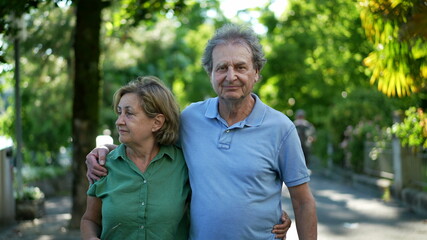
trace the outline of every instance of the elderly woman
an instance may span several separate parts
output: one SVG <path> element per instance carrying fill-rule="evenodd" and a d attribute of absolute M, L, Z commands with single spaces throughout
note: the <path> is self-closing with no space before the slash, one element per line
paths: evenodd
<path fill-rule="evenodd" d="M 107 156 L 106 166 L 109 174 L 91 185 L 88 191 L 86 211 L 81 220 L 81 234 L 83 239 L 188 239 L 187 202 L 190 191 L 187 169 L 181 149 L 173 145 L 178 138 L 179 124 L 179 108 L 171 91 L 167 88 L 156 77 L 141 77 L 120 88 L 114 95 L 114 109 L 117 114 L 116 126 L 119 134 L 120 145 Z"/>

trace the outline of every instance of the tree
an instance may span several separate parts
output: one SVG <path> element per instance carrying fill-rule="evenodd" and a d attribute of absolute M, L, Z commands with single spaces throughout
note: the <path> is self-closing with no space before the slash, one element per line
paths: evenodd
<path fill-rule="evenodd" d="M 74 228 L 78 227 L 80 220 L 85 208 L 85 200 L 87 182 L 85 178 L 85 169 L 84 160 L 86 155 L 95 145 L 94 140 L 96 136 L 99 122 L 99 116 L 100 90 L 101 82 L 99 66 L 100 52 L 100 32 L 102 23 L 101 18 L 102 9 L 108 5 L 102 0 L 75 0 L 73 3 L 76 9 L 76 24 L 74 42 L 74 73 L 72 129 L 73 149 L 73 174 L 74 176 L 72 192 L 73 196 L 72 219 L 69 225 Z M 123 20 L 130 20 L 131 23 L 137 23 L 141 21 L 155 21 L 158 12 L 164 13 L 169 12 L 178 12 L 184 5 L 183 0 L 173 1 L 157 1 L 134 0 L 130 1 L 118 1 L 121 6 L 118 16 L 118 23 L 122 24 Z M 48 4 L 61 2 L 61 0 L 46 1 L 40 0 L 28 0 L 24 1 L 5 1 L 0 4 L 0 31 L 7 34 L 12 34 L 14 30 L 11 26 L 7 16 L 13 12 L 15 14 L 22 14 L 38 8 L 39 4 L 44 3 Z M 65 2 L 71 2 L 67 0 L 62 0 Z"/>
<path fill-rule="evenodd" d="M 225 18 L 219 13 L 216 18 L 207 20 L 207 11 L 218 10 L 219 6 L 217 2 L 213 1 L 206 2 L 202 1 L 198 2 L 190 2 L 181 10 L 180 14 L 173 17 L 167 16 L 158 16 L 156 22 L 148 25 L 144 22 L 132 28 L 124 27 L 108 28 L 108 40 L 104 42 L 103 81 L 103 97 L 100 122 L 106 128 L 114 128 L 116 116 L 111 109 L 111 102 L 114 91 L 124 84 L 140 75 L 154 75 L 160 77 L 174 93 L 182 109 L 190 103 L 214 95 L 209 79 L 200 62 L 205 44 L 214 31 L 213 23 L 222 22 Z M 106 12 L 106 26 L 113 26 L 114 12 L 119 11 L 112 5 Z M 113 137 L 118 134 L 113 130 Z"/>
<path fill-rule="evenodd" d="M 94 139 L 96 138 L 99 120 L 100 88 L 101 84 L 99 60 L 100 56 L 100 50 L 101 12 L 106 5 L 102 0 L 76 0 L 76 23 L 74 49 L 75 58 L 73 114 L 73 172 L 74 177 L 72 194 L 73 192 L 73 197 L 72 218 L 70 224 L 71 228 L 78 228 L 85 208 L 85 198 L 87 187 L 87 182 L 85 178 L 86 167 L 84 161 L 86 154 L 95 146 Z M 134 25 L 141 21 L 147 22 L 156 20 L 156 13 L 164 11 L 165 14 L 167 11 L 178 12 L 184 5 L 183 0 L 170 1 L 130 0 L 132 1 L 121 1 L 122 6 L 121 11 L 117 14 L 119 20 L 118 24 L 121 25 L 123 21 L 129 21 L 130 25 Z"/>
<path fill-rule="evenodd" d="M 262 98 L 270 105 L 292 117 L 294 111 L 299 108 L 305 109 L 309 119 L 319 127 L 324 124 L 331 107 L 337 102 L 341 100 L 352 91 L 361 86 L 367 85 L 364 70 L 361 64 L 364 55 L 369 53 L 371 43 L 367 42 L 362 30 L 358 12 L 354 2 L 346 0 L 318 0 L 314 1 L 289 1 L 289 9 L 285 16 L 278 18 L 267 8 L 261 16 L 261 22 L 267 26 L 268 31 L 263 41 L 266 51 L 268 62 L 263 72 L 264 78 L 260 85 L 259 92 Z"/>
<path fill-rule="evenodd" d="M 23 107 L 22 111 L 23 131 L 23 138 L 25 145 L 24 150 L 34 152 L 44 156 L 44 161 L 35 163 L 33 158 L 24 159 L 24 163 L 42 165 L 57 164 L 58 148 L 70 145 L 71 127 L 71 115 L 72 94 L 70 90 L 72 86 L 71 75 L 72 70 L 71 57 L 72 30 L 74 26 L 73 21 L 73 14 L 69 8 L 59 8 L 49 4 L 38 5 L 38 11 L 33 11 L 26 15 L 27 22 L 26 31 L 30 37 L 21 42 L 21 61 L 25 63 L 21 68 L 22 88 L 22 99 Z"/>
<path fill-rule="evenodd" d="M 326 157 L 327 147 L 332 146 L 337 157 L 337 163 L 343 163 L 340 145 L 343 139 L 346 128 L 351 125 L 356 126 L 361 122 L 376 119 L 375 124 L 382 127 L 390 123 L 390 111 L 389 107 L 391 100 L 382 96 L 382 93 L 375 94 L 375 90 L 370 88 L 368 71 L 363 65 L 363 59 L 373 50 L 373 45 L 367 38 L 363 29 L 357 2 L 346 0 L 336 0 L 296 1 L 290 0 L 288 9 L 283 16 L 276 16 L 269 8 L 262 9 L 260 21 L 266 26 L 268 30 L 263 41 L 268 61 L 262 73 L 264 77 L 258 89 L 261 98 L 270 105 L 283 112 L 292 118 L 295 110 L 301 108 L 306 110 L 308 117 L 315 125 L 317 129 L 317 141 L 315 145 L 317 155 Z M 361 159 L 357 159 L 352 165 L 360 167 Z M 374 99 L 381 107 L 372 106 Z"/>
<path fill-rule="evenodd" d="M 366 35 L 376 48 L 365 58 L 364 63 L 372 72 L 370 82 L 373 84 L 378 83 L 378 89 L 389 96 L 395 96 L 402 97 L 416 92 L 426 94 L 427 90 L 426 82 L 427 74 L 427 9 L 425 1 L 413 0 L 359 0 L 360 11 L 360 15 Z"/>
<path fill-rule="evenodd" d="M 96 139 L 99 120 L 99 115 L 97 114 L 99 110 L 100 84 L 100 67 L 99 69 L 100 49 L 101 11 L 104 6 L 102 0 L 76 0 L 76 20 L 74 42 L 74 85 L 72 134 L 73 144 L 73 176 L 74 176 L 72 188 L 73 203 L 72 208 L 72 218 L 70 224 L 71 228 L 78 228 L 82 216 L 86 206 L 86 201 L 85 197 L 88 183 L 84 177 L 86 172 L 86 166 L 84 161 L 86 154 L 95 147 L 94 139 Z"/>

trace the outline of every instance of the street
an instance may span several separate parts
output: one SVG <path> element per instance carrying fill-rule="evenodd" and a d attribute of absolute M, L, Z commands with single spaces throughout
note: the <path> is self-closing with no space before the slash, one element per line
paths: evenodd
<path fill-rule="evenodd" d="M 325 177 L 319 172 L 313 171 L 310 187 L 316 200 L 318 220 L 318 240 L 416 240 L 427 240 L 427 219 L 413 213 L 397 201 L 384 202 L 374 193 L 368 189 L 364 189 L 360 187 L 356 188 L 342 180 L 333 179 Z M 282 192 L 282 205 L 284 210 L 288 212 L 293 221 L 291 228 L 288 233 L 287 240 L 297 240 L 296 226 L 288 191 L 285 187 Z"/>

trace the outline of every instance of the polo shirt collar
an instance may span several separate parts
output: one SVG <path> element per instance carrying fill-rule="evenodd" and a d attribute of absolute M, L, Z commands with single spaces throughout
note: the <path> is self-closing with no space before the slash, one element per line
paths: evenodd
<path fill-rule="evenodd" d="M 165 156 L 164 155 L 168 156 L 169 159 L 173 160 L 174 158 L 174 151 L 173 146 L 165 145 L 161 145 L 160 148 L 159 152 L 153 160 L 154 161 L 158 159 L 160 159 Z M 115 150 L 110 153 L 111 157 L 111 159 L 128 159 L 128 157 L 126 155 L 126 148 L 124 144 L 120 144 Z"/>
<path fill-rule="evenodd" d="M 252 93 L 251 92 L 251 96 L 255 99 L 255 104 L 252 110 L 252 111 L 248 117 L 242 121 L 243 124 L 247 126 L 257 126 L 261 125 L 266 113 L 267 107 L 259 98 L 256 94 Z M 205 117 L 210 118 L 216 118 L 220 120 L 222 120 L 222 118 L 219 114 L 218 107 L 218 103 L 219 99 L 220 98 L 216 97 L 215 98 L 211 98 L 207 106 L 207 108 L 205 113 Z"/>

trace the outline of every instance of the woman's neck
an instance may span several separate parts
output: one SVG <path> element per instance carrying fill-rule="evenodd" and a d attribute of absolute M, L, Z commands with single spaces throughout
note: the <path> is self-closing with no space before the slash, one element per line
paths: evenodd
<path fill-rule="evenodd" d="M 158 153 L 160 149 L 160 146 L 156 143 L 152 143 L 154 144 L 150 144 L 143 146 L 144 145 L 138 146 L 126 147 L 126 154 L 128 158 L 134 162 L 141 172 L 145 172 L 151 162 Z"/>

